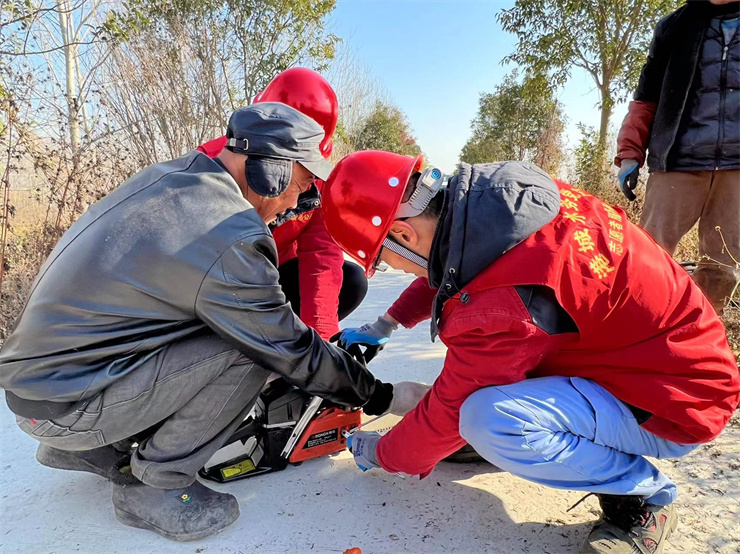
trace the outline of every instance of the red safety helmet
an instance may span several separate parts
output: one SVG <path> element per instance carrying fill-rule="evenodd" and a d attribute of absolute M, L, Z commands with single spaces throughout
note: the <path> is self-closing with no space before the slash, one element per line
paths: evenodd
<path fill-rule="evenodd" d="M 339 107 L 336 94 L 326 79 L 315 71 L 307 68 L 295 67 L 282 72 L 275 77 L 262 92 L 255 97 L 254 102 L 279 102 L 290 106 L 313 119 L 324 129 L 325 136 L 320 145 L 320 149 L 324 158 L 328 158 L 332 152 L 333 146 L 332 138 L 337 124 Z"/>
<path fill-rule="evenodd" d="M 406 186 L 414 171 L 419 171 L 423 162 L 423 156 L 412 157 L 381 151 L 361 151 L 346 156 L 336 165 L 325 184 L 322 193 L 322 211 L 326 229 L 335 242 L 351 257 L 364 267 L 367 277 L 373 276 L 383 242 L 389 231 L 403 198 Z"/>

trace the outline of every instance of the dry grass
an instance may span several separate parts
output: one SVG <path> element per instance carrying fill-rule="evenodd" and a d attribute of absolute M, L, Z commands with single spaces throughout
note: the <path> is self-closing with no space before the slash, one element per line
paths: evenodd
<path fill-rule="evenodd" d="M 726 308 L 723 320 L 725 324 L 730 345 L 736 358 L 740 363 L 740 308 L 734 307 L 736 308 Z"/>
<path fill-rule="evenodd" d="M 12 226 L 18 234 L 40 227 L 44 223 L 49 207 L 49 203 L 42 198 L 39 192 L 35 190 L 24 189 L 22 190 L 11 190 L 10 195 L 10 202 L 15 211 L 15 215 L 12 220 Z"/>

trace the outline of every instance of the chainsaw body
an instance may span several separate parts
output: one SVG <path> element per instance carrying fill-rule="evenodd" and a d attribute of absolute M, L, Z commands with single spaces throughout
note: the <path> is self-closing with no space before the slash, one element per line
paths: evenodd
<path fill-rule="evenodd" d="M 268 384 L 259 397 L 254 408 L 221 449 L 220 448 L 198 473 L 204 478 L 222 483 L 285 469 L 289 463 L 293 464 L 344 450 L 346 446 L 345 431 L 350 432 L 360 425 L 361 410 L 344 410 L 318 397 L 314 397 L 281 379 L 276 379 Z"/>

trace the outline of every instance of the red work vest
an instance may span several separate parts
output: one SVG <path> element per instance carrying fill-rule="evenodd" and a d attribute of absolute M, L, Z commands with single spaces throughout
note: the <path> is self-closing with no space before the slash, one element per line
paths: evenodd
<path fill-rule="evenodd" d="M 630 223 L 625 213 L 578 189 L 558 181 L 562 202 L 560 214 L 550 223 L 505 254 L 474 279 L 464 291 L 471 293 L 489 288 L 522 285 L 544 285 L 554 290 L 558 300 L 579 328 L 578 337 L 542 361 L 532 376 L 555 375 L 584 377 L 594 380 L 624 402 L 654 414 L 642 427 L 655 434 L 678 443 L 706 442 L 719 435 L 740 401 L 740 380 L 736 361 L 727 342 L 724 326 L 703 294 L 683 269 L 640 228 Z M 443 321 L 460 302 L 452 299 L 444 306 Z"/>

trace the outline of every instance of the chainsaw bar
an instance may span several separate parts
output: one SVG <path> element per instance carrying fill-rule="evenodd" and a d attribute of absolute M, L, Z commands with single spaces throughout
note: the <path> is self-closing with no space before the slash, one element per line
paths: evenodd
<path fill-rule="evenodd" d="M 383 435 L 390 431 L 403 417 L 392 414 L 384 414 L 372 418 L 364 422 L 349 432 L 344 433 L 345 438 L 359 430 L 370 432 L 376 432 Z"/>

